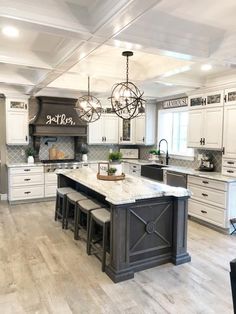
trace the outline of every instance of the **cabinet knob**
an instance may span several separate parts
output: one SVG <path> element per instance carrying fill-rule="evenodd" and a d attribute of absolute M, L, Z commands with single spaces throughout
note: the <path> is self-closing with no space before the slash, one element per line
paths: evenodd
<path fill-rule="evenodd" d="M 203 184 L 209 184 L 209 182 L 207 181 L 202 181 Z"/>
<path fill-rule="evenodd" d="M 203 138 L 202 141 L 202 145 L 205 145 L 205 138 Z"/>
<path fill-rule="evenodd" d="M 26 191 L 26 192 L 23 193 L 25 194 L 30 194 L 31 192 L 30 191 Z"/>
<path fill-rule="evenodd" d="M 26 179 L 23 180 L 25 181 L 30 181 L 31 179 L 30 178 L 26 178 Z"/>
<path fill-rule="evenodd" d="M 208 197 L 208 194 L 204 193 L 202 193 L 202 196 Z"/>
<path fill-rule="evenodd" d="M 145 141 L 145 137 L 143 137 L 142 141 L 143 139 L 143 143 Z"/>
<path fill-rule="evenodd" d="M 26 134 L 25 139 L 26 142 L 28 140 L 28 136 Z"/>
<path fill-rule="evenodd" d="M 24 169 L 24 171 L 29 172 L 27 171 L 31 171 L 31 169 Z"/>
<path fill-rule="evenodd" d="M 225 95 L 224 98 L 224 102 L 227 102 L 227 95 Z"/>
<path fill-rule="evenodd" d="M 200 140 L 200 145 L 202 145 L 203 141 L 202 137 Z"/>
<path fill-rule="evenodd" d="M 207 211 L 203 210 L 200 211 L 205 214 L 207 213 Z"/>
<path fill-rule="evenodd" d="M 234 173 L 234 171 L 232 170 L 227 170 L 227 173 Z"/>

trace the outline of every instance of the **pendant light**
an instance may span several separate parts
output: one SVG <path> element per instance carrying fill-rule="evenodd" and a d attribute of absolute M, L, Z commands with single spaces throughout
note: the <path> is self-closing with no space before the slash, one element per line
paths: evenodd
<path fill-rule="evenodd" d="M 102 107 L 100 101 L 95 97 L 90 94 L 90 77 L 88 77 L 88 94 L 83 96 L 78 99 L 75 105 L 75 109 L 77 113 L 79 118 L 83 121 L 87 122 L 88 123 L 94 122 L 100 118 L 102 110 Z"/>
<path fill-rule="evenodd" d="M 135 84 L 129 81 L 129 57 L 133 56 L 133 51 L 124 51 L 121 55 L 126 57 L 126 81 L 124 82 L 118 83 L 113 86 L 112 93 L 110 98 L 112 107 L 115 113 L 121 118 L 125 120 L 134 118 L 138 115 L 145 112 L 144 105 L 145 101 L 142 97 L 143 95 Z"/>

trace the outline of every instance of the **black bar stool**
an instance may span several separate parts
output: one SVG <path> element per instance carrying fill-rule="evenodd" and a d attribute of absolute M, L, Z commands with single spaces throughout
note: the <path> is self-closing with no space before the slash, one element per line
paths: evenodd
<path fill-rule="evenodd" d="M 69 187 L 64 187 L 62 188 L 57 188 L 56 198 L 55 209 L 55 221 L 59 218 L 63 219 L 62 220 L 62 228 L 64 229 L 65 210 L 66 204 L 66 195 L 69 193 L 75 192 L 76 191 Z"/>
<path fill-rule="evenodd" d="M 88 243 L 88 254 L 91 255 L 91 249 L 92 247 L 96 250 L 92 253 L 94 254 L 99 258 L 98 254 L 99 250 L 92 244 L 93 238 L 95 223 L 102 227 L 103 231 L 102 248 L 101 252 L 102 254 L 102 260 L 101 258 L 102 264 L 102 269 L 103 273 L 105 271 L 106 261 L 107 242 L 108 240 L 108 228 L 110 225 L 110 213 L 107 209 L 103 208 L 92 210 L 91 214 L 89 230 Z"/>
<path fill-rule="evenodd" d="M 93 199 L 89 199 L 85 200 L 82 200 L 78 202 L 75 211 L 75 226 L 74 237 L 76 240 L 79 239 L 79 227 L 81 227 L 81 223 L 80 219 L 81 217 L 81 213 L 83 213 L 86 215 L 87 219 L 87 240 L 88 238 L 88 230 L 90 223 L 90 212 L 94 210 L 95 209 L 101 208 L 102 206 L 100 203 Z M 87 242 L 87 253 L 88 251 L 88 240 Z"/>
<path fill-rule="evenodd" d="M 66 201 L 65 219 L 65 229 L 68 229 L 68 219 L 71 212 L 72 210 L 74 215 L 73 214 L 74 219 L 71 222 L 71 224 L 73 228 L 72 230 L 74 231 L 75 221 L 76 206 L 78 206 L 78 201 L 85 200 L 89 199 L 88 198 L 87 196 L 82 193 L 75 191 L 72 193 L 67 194 Z"/>

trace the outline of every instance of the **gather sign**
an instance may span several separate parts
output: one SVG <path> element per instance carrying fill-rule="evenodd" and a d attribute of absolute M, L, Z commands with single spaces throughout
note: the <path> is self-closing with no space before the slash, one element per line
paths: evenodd
<path fill-rule="evenodd" d="M 54 116 L 50 115 L 47 115 L 46 120 L 46 124 L 49 125 L 55 124 L 56 125 L 75 125 L 76 123 L 74 122 L 72 117 L 69 117 L 65 114 L 55 114 Z"/>

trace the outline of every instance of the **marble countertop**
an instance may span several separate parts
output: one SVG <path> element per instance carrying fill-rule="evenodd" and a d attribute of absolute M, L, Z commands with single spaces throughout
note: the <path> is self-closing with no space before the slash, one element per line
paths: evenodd
<path fill-rule="evenodd" d="M 72 179 L 97 192 L 105 196 L 106 200 L 112 204 L 117 205 L 129 203 L 133 203 L 137 200 L 166 196 L 173 196 L 178 197 L 191 196 L 191 192 L 188 190 L 183 188 L 170 186 L 143 178 L 144 177 L 135 177 L 127 174 L 125 179 L 120 181 L 105 181 L 97 179 L 96 172 L 89 168 L 82 168 L 82 169 L 67 171 L 69 172 L 64 173 L 65 176 Z"/>

